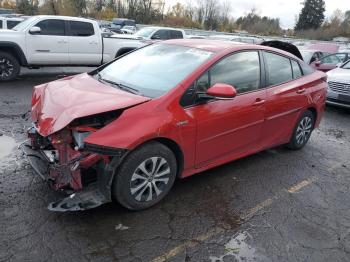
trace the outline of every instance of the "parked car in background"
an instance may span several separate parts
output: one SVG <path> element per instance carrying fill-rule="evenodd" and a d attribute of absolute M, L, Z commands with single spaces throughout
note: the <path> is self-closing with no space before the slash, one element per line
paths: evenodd
<path fill-rule="evenodd" d="M 112 23 L 121 29 L 126 26 L 132 26 L 136 28 L 136 25 L 135 20 L 128 19 L 124 18 L 114 18 L 112 21 Z"/>
<path fill-rule="evenodd" d="M 318 60 L 315 61 L 311 63 L 311 66 L 316 69 L 325 72 L 327 72 L 333 69 L 334 69 L 341 64 L 349 59 L 349 53 L 334 53 L 336 54 L 327 55 Z"/>
<path fill-rule="evenodd" d="M 327 73 L 328 77 L 328 81 L 327 104 L 333 105 L 341 107 L 350 108 L 350 60 L 345 63 L 338 68 L 332 70 Z"/>
<path fill-rule="evenodd" d="M 75 66 L 98 66 L 114 59 L 136 48 L 146 45 L 146 43 L 138 39 L 103 37 L 104 35 L 96 21 L 82 18 L 63 16 L 34 16 L 19 24 L 11 30 L 0 30 L 0 81 L 5 81 L 14 79 L 20 72 L 20 67 L 36 68 L 46 66 L 60 66 L 64 65 Z"/>
<path fill-rule="evenodd" d="M 321 59 L 323 57 L 327 55 L 329 55 L 329 53 L 322 52 L 317 50 L 303 49 L 301 49 L 300 52 L 302 56 L 304 61 L 308 64 L 311 64 L 316 61 Z"/>
<path fill-rule="evenodd" d="M 119 34 L 123 34 L 123 33 L 120 28 L 120 27 L 116 25 L 109 21 L 101 20 L 97 22 L 99 23 L 99 25 L 102 30 L 106 32 L 107 30 L 111 32 Z"/>
<path fill-rule="evenodd" d="M 148 40 L 163 40 L 176 39 L 180 39 L 185 38 L 185 31 L 181 29 L 172 28 L 164 27 L 145 27 L 133 34 L 137 37 Z"/>
<path fill-rule="evenodd" d="M 125 34 L 134 34 L 136 31 L 136 27 L 134 26 L 123 26 L 125 27 L 121 28 L 121 31 Z"/>
<path fill-rule="evenodd" d="M 141 210 L 155 205 L 165 197 L 172 187 L 176 178 L 183 178 L 266 149 L 284 144 L 294 150 L 304 148 L 314 129 L 319 125 L 325 106 L 327 85 L 324 73 L 314 70 L 298 58 L 290 53 L 271 47 L 214 40 L 183 39 L 158 42 L 137 50 L 91 72 L 69 77 L 35 87 L 32 99 L 32 113 L 33 127 L 28 132 L 30 143 L 22 146 L 30 162 L 39 175 L 50 181 L 53 189 L 70 192 L 70 196 L 49 205 L 51 211 L 72 211 L 93 208 L 116 198 L 126 209 Z"/>
<path fill-rule="evenodd" d="M 11 29 L 17 25 L 26 19 L 19 17 L 1 17 L 0 15 L 0 29 Z"/>
<path fill-rule="evenodd" d="M 326 43 L 323 42 L 319 43 L 312 43 L 305 46 L 305 49 L 316 50 L 320 51 L 324 53 L 332 54 L 338 52 L 340 46 L 339 45 L 339 44 L 328 42 Z"/>

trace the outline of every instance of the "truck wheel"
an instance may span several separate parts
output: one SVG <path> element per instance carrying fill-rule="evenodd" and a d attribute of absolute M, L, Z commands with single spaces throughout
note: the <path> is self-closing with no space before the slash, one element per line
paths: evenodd
<path fill-rule="evenodd" d="M 121 205 L 131 210 L 140 210 L 148 208 L 158 203 L 168 194 L 174 183 L 177 171 L 177 164 L 176 159 L 173 153 L 169 148 L 162 144 L 157 142 L 150 142 L 138 148 L 127 156 L 117 171 L 113 183 L 113 195 Z"/>
<path fill-rule="evenodd" d="M 19 75 L 20 71 L 20 65 L 18 61 L 15 57 L 8 53 L 2 52 L 0 52 L 0 81 L 9 81 L 14 79 Z"/>

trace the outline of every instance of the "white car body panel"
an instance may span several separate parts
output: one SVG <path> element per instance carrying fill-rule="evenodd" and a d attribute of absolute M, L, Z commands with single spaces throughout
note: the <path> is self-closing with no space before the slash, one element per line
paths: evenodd
<path fill-rule="evenodd" d="M 327 89 L 327 104 L 348 108 L 350 108 L 350 69 L 337 68 L 327 72 L 328 91 Z"/>
<path fill-rule="evenodd" d="M 63 16 L 33 16 L 22 29 L 18 31 L 10 30 L 0 30 L 0 43 L 9 43 L 18 46 L 22 51 L 27 61 L 28 66 L 35 65 L 42 66 L 49 65 L 73 65 L 77 66 L 82 65 L 98 66 L 114 59 L 121 48 L 131 49 L 140 47 L 145 45 L 139 37 L 135 37 L 131 35 L 120 35 L 123 37 L 118 37 L 114 35 L 110 38 L 102 38 L 102 33 L 96 21 L 82 18 Z M 92 24 L 96 34 L 87 37 L 73 36 L 45 35 L 36 34 L 34 35 L 29 33 L 30 29 L 41 21 L 49 19 L 54 19 L 58 20 L 88 22 Z"/>

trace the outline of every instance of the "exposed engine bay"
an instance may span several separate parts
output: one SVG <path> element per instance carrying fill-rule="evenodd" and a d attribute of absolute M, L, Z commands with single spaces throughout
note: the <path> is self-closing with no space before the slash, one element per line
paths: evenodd
<path fill-rule="evenodd" d="M 23 144 L 22 148 L 34 170 L 44 179 L 48 181 L 51 188 L 57 191 L 67 194 L 67 197 L 57 202 L 51 203 L 48 208 L 53 211 L 75 211 L 89 209 L 111 201 L 111 186 L 115 169 L 125 151 L 121 150 L 115 150 L 84 143 L 84 139 L 120 116 L 122 110 L 109 112 L 76 119 L 69 125 L 63 129 L 46 137 L 40 135 L 35 126 L 31 127 L 28 131 L 29 143 Z"/>

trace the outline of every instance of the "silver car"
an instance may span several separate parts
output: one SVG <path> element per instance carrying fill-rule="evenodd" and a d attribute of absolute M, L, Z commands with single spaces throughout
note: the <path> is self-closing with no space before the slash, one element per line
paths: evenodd
<path fill-rule="evenodd" d="M 328 78 L 327 104 L 348 108 L 350 108 L 350 60 L 337 68 L 327 72 Z"/>

